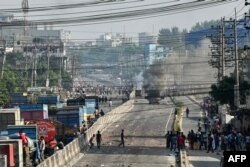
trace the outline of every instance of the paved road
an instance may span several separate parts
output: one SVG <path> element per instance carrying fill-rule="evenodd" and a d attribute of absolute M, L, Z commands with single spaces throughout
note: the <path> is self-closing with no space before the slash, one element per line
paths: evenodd
<path fill-rule="evenodd" d="M 188 157 L 190 162 L 190 166 L 193 167 L 219 167 L 221 155 L 217 155 L 216 153 L 206 153 L 206 150 L 192 150 L 188 149 L 187 152 Z M 190 110 L 189 117 L 190 118 L 186 118 L 185 112 L 184 115 L 183 122 L 182 122 L 184 134 L 188 134 L 188 130 L 189 132 L 192 128 L 194 131 L 195 132 L 197 132 L 198 128 L 197 123 L 198 125 L 198 119 L 201 119 L 203 115 L 203 114 L 200 108 L 197 104 L 195 104 L 189 99 L 186 97 L 183 96 L 175 98 L 179 101 L 182 101 L 187 108 L 187 105 Z"/>
<path fill-rule="evenodd" d="M 133 110 L 126 114 L 119 121 L 114 123 L 107 129 L 102 133 L 103 139 L 103 143 L 101 148 L 99 151 L 96 147 L 88 151 L 79 161 L 75 163 L 74 167 L 101 167 L 99 166 L 112 167 L 122 166 L 131 167 L 168 167 L 175 164 L 175 156 L 169 156 L 170 151 L 165 149 L 165 139 L 164 137 L 166 129 L 170 129 L 171 128 L 173 113 L 171 116 L 172 106 L 166 104 L 169 102 L 165 100 L 159 105 L 149 105 L 145 99 L 135 100 L 135 105 Z M 120 136 L 121 129 L 124 129 L 125 141 L 125 148 L 118 147 Z"/>

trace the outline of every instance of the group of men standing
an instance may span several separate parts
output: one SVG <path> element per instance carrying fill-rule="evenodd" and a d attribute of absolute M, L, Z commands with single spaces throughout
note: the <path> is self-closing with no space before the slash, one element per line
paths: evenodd
<path fill-rule="evenodd" d="M 186 137 L 182 132 L 178 132 L 168 131 L 166 135 L 165 134 L 166 140 L 166 148 L 170 148 L 171 152 L 172 150 L 176 151 L 177 148 L 179 150 L 184 148 L 185 147 L 185 143 Z"/>
<path fill-rule="evenodd" d="M 102 140 L 102 136 L 99 130 L 97 133 L 98 134 L 93 134 L 89 140 L 90 149 L 93 148 L 94 144 L 94 139 L 96 139 L 96 144 L 98 149 L 100 149 Z M 119 146 L 118 144 L 119 148 L 121 146 L 125 147 L 124 134 L 124 129 L 122 129 L 120 137 L 121 137 L 121 140 Z"/>

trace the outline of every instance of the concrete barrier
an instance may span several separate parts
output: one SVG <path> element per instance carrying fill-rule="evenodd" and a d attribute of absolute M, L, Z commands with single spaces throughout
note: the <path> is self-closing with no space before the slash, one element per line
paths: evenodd
<path fill-rule="evenodd" d="M 101 117 L 87 130 L 86 134 L 86 138 L 82 135 L 74 140 L 70 143 L 64 147 L 64 149 L 58 151 L 50 157 L 46 159 L 41 163 L 37 166 L 40 167 L 62 167 L 69 166 L 71 160 L 76 159 L 80 157 L 80 153 L 81 151 L 85 152 L 89 147 L 87 142 L 92 135 L 97 133 L 98 130 L 102 132 L 103 131 L 107 128 L 114 122 L 118 121 L 121 117 L 132 109 L 134 100 L 130 100 L 114 109 L 102 117 Z"/>

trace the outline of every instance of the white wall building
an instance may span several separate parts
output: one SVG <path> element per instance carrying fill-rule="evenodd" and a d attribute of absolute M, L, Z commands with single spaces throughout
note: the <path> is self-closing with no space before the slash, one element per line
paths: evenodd
<path fill-rule="evenodd" d="M 172 54 L 172 50 L 170 49 L 157 44 L 146 44 L 144 48 L 145 63 L 148 65 L 150 65 L 157 61 L 163 61 L 161 60 L 165 59 Z"/>

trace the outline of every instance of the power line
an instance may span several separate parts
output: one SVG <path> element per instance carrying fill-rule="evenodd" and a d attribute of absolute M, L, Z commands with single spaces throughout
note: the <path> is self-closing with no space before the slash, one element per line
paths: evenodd
<path fill-rule="evenodd" d="M 235 1 L 207 1 L 209 2 L 201 1 L 197 1 L 193 2 L 189 2 L 187 3 L 161 7 L 149 9 L 144 9 L 132 11 L 113 13 L 104 14 L 98 15 L 94 15 L 69 18 L 52 19 L 42 20 L 36 20 L 32 22 L 33 24 L 38 25 L 52 24 L 54 25 L 61 24 L 65 24 L 69 26 L 69 24 L 74 23 L 80 23 L 78 24 L 71 25 L 71 26 L 88 25 L 107 23 L 125 21 L 127 21 L 135 19 L 135 20 L 148 18 L 161 16 L 162 15 L 166 15 L 173 14 L 201 9 L 208 8 L 212 6 L 216 6 L 221 5 L 227 3 L 231 3 Z M 24 24 L 21 22 L 17 22 L 16 25 L 11 25 L 14 26 L 21 26 Z M 10 25 L 2 24 L 2 26 L 12 26 Z M 113 20 L 111 21 L 106 21 L 108 20 Z M 89 22 L 87 23 L 82 23 L 84 22 Z M 130 18 L 131 19 L 126 19 L 126 18 Z M 165 13 L 163 14 L 160 13 Z"/>

